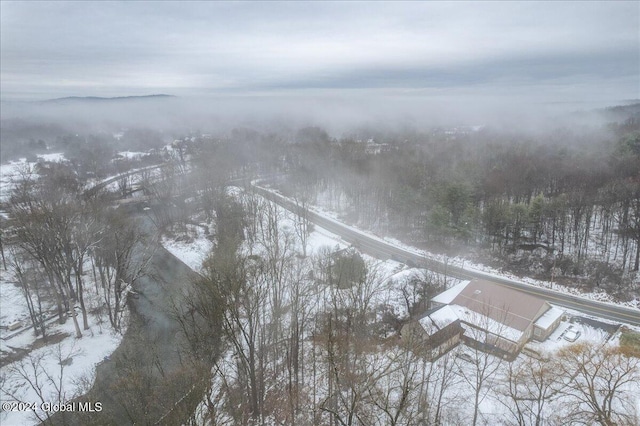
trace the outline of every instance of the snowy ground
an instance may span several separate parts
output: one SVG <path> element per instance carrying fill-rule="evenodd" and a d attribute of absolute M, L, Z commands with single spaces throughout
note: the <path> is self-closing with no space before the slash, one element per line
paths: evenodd
<path fill-rule="evenodd" d="M 145 152 L 121 151 L 116 154 L 120 156 L 120 157 L 131 160 L 138 160 L 145 156 L 149 155 L 149 153 Z"/>
<path fill-rule="evenodd" d="M 604 262 L 622 268 L 623 257 L 627 255 L 627 265 L 632 261 L 632 256 L 635 250 L 633 241 L 627 251 L 623 246 L 623 240 L 617 232 L 609 233 L 606 242 L 603 236 L 603 229 L 606 218 L 600 209 L 594 209 L 589 225 L 588 239 L 580 250 L 584 250 L 587 259 Z M 351 216 L 356 217 L 358 221 L 355 225 L 367 229 L 373 225 L 364 225 L 365 221 L 352 209 L 352 200 L 340 185 L 336 183 L 329 183 L 328 187 L 316 194 L 313 202 L 316 208 L 325 212 L 328 216 L 336 218 Z M 563 249 L 564 255 L 576 255 L 577 248 L 571 244 L 566 244 Z M 565 240 L 570 241 L 574 238 L 572 229 L 570 228 Z M 640 274 L 630 277 L 635 280 L 635 284 L 640 284 Z"/>
<path fill-rule="evenodd" d="M 613 303 L 609 295 L 601 292 L 583 293 L 575 289 L 562 286 L 557 284 L 525 277 L 520 277 L 499 271 L 481 264 L 474 263 L 460 257 L 448 257 L 421 250 L 403 243 L 396 239 L 387 237 L 384 238 L 354 226 L 350 226 L 353 230 L 366 233 L 372 238 L 392 244 L 419 255 L 470 270 L 480 271 L 501 278 L 508 278 L 525 282 L 530 284 L 548 288 L 552 287 L 556 291 L 572 294 L 603 302 Z M 405 309 L 399 286 L 409 274 L 423 274 L 424 270 L 410 268 L 403 264 L 393 260 L 381 261 L 369 256 L 363 255 L 370 267 L 387 277 L 388 287 L 377 293 L 376 297 L 379 302 L 389 302 L 397 313 Z M 314 224 L 314 229 L 309 239 L 308 253 L 313 253 L 323 246 L 327 246 L 338 249 L 345 248 L 349 245 L 338 236 Z M 312 208 L 314 212 L 322 215 L 331 220 L 338 222 L 336 213 L 327 211 L 320 208 Z M 285 220 L 282 225 L 283 228 L 293 228 L 293 214 L 283 209 L 285 213 Z M 450 287 L 461 281 L 444 277 L 438 277 L 442 279 L 447 279 L 446 287 Z M 625 304 L 630 307 L 640 307 L 640 301 L 636 300 Z M 230 192 L 239 198 L 241 193 L 237 187 Z M 583 315 L 576 311 L 566 310 L 570 314 Z"/>
<path fill-rule="evenodd" d="M 557 328 L 544 342 L 540 342 L 533 340 L 527 343 L 526 347 L 534 351 L 543 356 L 546 356 L 562 348 L 570 345 L 574 343 L 585 343 L 604 344 L 614 335 L 602 329 L 594 327 L 590 325 L 575 322 L 573 323 L 567 319 L 562 321 Z M 573 343 L 564 338 L 566 331 L 570 328 L 577 330 L 581 333 Z"/>
<path fill-rule="evenodd" d="M 27 162 L 26 158 L 22 158 L 17 161 L 11 161 L 0 165 L 0 200 L 5 200 L 9 197 L 11 189 L 13 185 L 13 181 L 21 177 L 21 172 L 29 168 L 33 169 L 35 162 Z M 40 160 L 51 162 L 62 162 L 66 161 L 63 153 L 52 153 L 48 154 L 42 154 L 37 156 Z M 152 179 L 160 175 L 161 172 L 157 169 L 157 165 L 152 165 L 138 168 L 124 173 L 149 170 L 148 175 Z M 85 188 L 90 188 L 98 184 L 115 178 L 120 175 L 115 175 L 102 179 L 89 179 L 86 183 Z M 137 159 L 149 154 L 141 152 L 132 152 L 127 151 L 118 153 L 127 159 Z M 135 174 L 129 177 L 129 184 L 134 185 L 139 183 L 142 178 L 141 174 Z M 118 182 L 116 181 L 107 185 L 107 189 L 113 191 L 118 191 Z"/>
<path fill-rule="evenodd" d="M 194 271 L 199 272 L 203 262 L 213 247 L 213 243 L 209 240 L 204 232 L 203 226 L 209 226 L 205 223 L 200 223 L 201 226 L 187 225 L 187 232 L 170 237 L 166 235 L 162 239 L 162 244 L 167 250 L 190 267 Z M 347 248 L 349 245 L 338 236 L 322 228 L 315 226 L 308 239 L 308 244 L 307 248 L 309 256 L 315 253 L 322 247 L 329 247 L 337 250 Z M 283 209 L 279 208 L 282 215 L 281 224 L 282 229 L 290 230 L 294 227 L 292 214 Z M 229 194 L 239 198 L 242 197 L 242 191 L 238 188 L 233 187 L 229 189 Z M 301 251 L 300 247 L 296 248 Z"/>
<path fill-rule="evenodd" d="M 4 201 L 9 197 L 11 189 L 12 189 L 14 180 L 21 178 L 21 172 L 34 167 L 36 163 L 34 162 L 27 162 L 26 158 L 22 158 L 17 161 L 11 161 L 0 165 L 0 200 Z M 51 153 L 49 154 L 44 154 L 38 155 L 38 158 L 50 162 L 61 162 L 65 161 L 64 155 L 61 153 Z"/>
<path fill-rule="evenodd" d="M 25 300 L 19 287 L 14 286 L 11 271 L 1 271 L 0 280 L 0 354 L 3 358 L 7 356 L 18 357 L 23 354 L 21 358 L 0 368 L 0 401 L 5 402 L 17 401 L 33 404 L 38 408 L 37 418 L 32 410 L 22 411 L 0 411 L 0 425 L 25 425 L 36 424 L 47 416 L 41 409 L 43 403 L 62 403 L 86 392 L 93 382 L 95 366 L 114 351 L 120 343 L 122 335 L 113 333 L 106 318 L 89 315 L 90 330 L 83 330 L 82 339 L 76 339 L 73 321 L 69 319 L 61 326 L 57 321 L 57 315 L 49 309 L 52 318 L 48 321 L 48 345 L 37 339 L 31 327 Z M 92 282 L 87 278 L 85 302 L 88 310 L 100 303 Z M 17 321 L 22 324 L 18 330 L 10 331 L 4 327 Z M 82 329 L 82 322 L 78 308 L 78 320 Z"/>
<path fill-rule="evenodd" d="M 47 344 L 36 338 L 31 327 L 27 307 L 21 289 L 15 285 L 11 271 L 0 270 L 0 356 L 18 359 L 0 368 L 0 399 L 3 403 L 16 401 L 31 404 L 27 411 L 12 411 L 0 410 L 0 425 L 27 425 L 39 423 L 46 418 L 44 403 L 60 404 L 85 393 L 93 383 L 96 365 L 111 354 L 121 342 L 122 334 L 112 333 L 107 317 L 89 314 L 89 329 L 82 331 L 82 338 L 76 339 L 73 321 L 69 319 L 62 325 L 58 324 L 52 304 L 45 304 L 43 311 L 50 312 L 47 331 L 49 338 Z M 14 180 L 21 177 L 21 171 L 32 167 L 36 164 L 22 159 L 0 165 L 0 198 L 4 200 L 9 196 Z M 95 291 L 95 286 L 88 274 L 85 281 L 85 302 L 89 311 L 98 306 L 101 302 Z M 62 153 L 51 153 L 37 156 L 45 161 L 65 161 Z M 199 246 L 199 252 L 207 251 L 211 248 Z M 136 183 L 140 176 L 133 176 L 130 183 Z M 150 175 L 155 176 L 160 171 L 150 170 Z M 15 330 L 8 330 L 9 325 L 20 327 Z M 78 320 L 82 329 L 82 322 L 78 308 Z M 128 153 L 128 157 L 140 153 Z M 155 168 L 151 166 L 139 169 Z"/>
<path fill-rule="evenodd" d="M 92 383 L 95 375 L 95 366 L 114 351 L 121 341 L 122 336 L 111 332 L 107 326 L 101 328 L 97 325 L 93 325 L 90 330 L 86 331 L 81 339 L 75 339 L 73 322 L 69 320 L 63 325 L 54 324 L 49 330 L 51 336 L 59 334 L 66 337 L 59 343 L 34 350 L 21 360 L 10 364 L 0 369 L 0 377 L 2 392 L 0 399 L 4 402 L 18 401 L 31 404 L 35 403 L 38 408 L 36 414 L 42 419 L 47 416 L 41 409 L 43 403 L 62 403 L 86 392 Z M 24 411 L 0 412 L 0 423 L 6 425 L 27 425 L 40 423 L 31 410 Z M 32 333 L 28 331 L 6 343 L 24 347 Z M 33 386 L 28 382 L 37 376 L 41 383 Z M 71 363 L 67 365 L 60 365 L 61 359 L 64 364 Z"/>
<path fill-rule="evenodd" d="M 65 158 L 63 153 L 51 153 L 49 154 L 43 154 L 37 155 L 38 158 L 48 162 L 61 162 L 65 161 Z"/>
<path fill-rule="evenodd" d="M 421 277 L 427 272 L 426 270 L 408 267 L 404 264 L 390 259 L 383 261 L 363 254 L 363 258 L 371 271 L 375 273 L 380 284 L 374 293 L 371 302 L 374 306 L 381 305 L 389 305 L 399 317 L 408 317 L 405 299 L 402 294 L 402 288 L 407 279 L 413 276 Z M 187 235 L 180 234 L 172 238 L 164 236 L 161 242 L 166 249 L 196 272 L 201 270 L 202 263 L 211 250 L 213 244 L 206 236 L 201 227 L 189 225 Z M 312 256 L 325 247 L 335 251 L 348 248 L 349 244 L 345 242 L 338 236 L 325 229 L 315 225 L 307 241 L 307 256 Z M 280 215 L 280 226 L 283 231 L 292 231 L 294 227 L 294 218 L 290 212 L 278 207 Z M 230 193 L 239 198 L 243 197 L 240 190 L 234 189 Z M 460 281 L 449 278 L 449 285 L 455 285 Z M 297 252 L 303 251 L 298 241 L 296 247 Z M 256 247 L 251 248 L 255 254 Z M 261 197 L 263 202 L 269 202 Z"/>
<path fill-rule="evenodd" d="M 168 251 L 183 262 L 193 270 L 197 272 L 201 270 L 202 264 L 210 252 L 213 246 L 212 241 L 208 239 L 202 227 L 191 225 L 187 225 L 187 233 L 182 233 L 176 237 L 172 238 L 165 235 L 162 239 L 161 243 Z M 205 223 L 203 226 L 207 226 Z"/>
<path fill-rule="evenodd" d="M 159 177 L 161 175 L 161 171 L 157 165 L 147 166 L 133 169 L 119 174 L 106 177 L 102 179 L 89 179 L 84 186 L 86 190 L 104 182 L 113 181 L 105 186 L 106 191 L 117 192 L 119 189 L 119 183 L 117 178 L 122 175 L 126 175 L 132 172 L 131 176 L 127 176 L 129 186 L 139 185 L 144 180 L 144 175 L 142 172 L 147 172 L 147 177 L 152 180 Z"/>
<path fill-rule="evenodd" d="M 24 299 L 24 297 L 21 292 L 20 288 L 13 284 L 9 272 L 2 270 L 0 274 L 0 329 L 3 330 L 8 326 L 17 322 L 26 323 L 28 320 L 28 313 Z"/>

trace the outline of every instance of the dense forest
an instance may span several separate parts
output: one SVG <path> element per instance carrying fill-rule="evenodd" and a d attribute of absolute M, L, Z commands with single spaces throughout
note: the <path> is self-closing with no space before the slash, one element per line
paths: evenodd
<path fill-rule="evenodd" d="M 287 154 L 285 163 L 290 179 L 281 183 L 281 188 L 311 204 L 335 211 L 351 222 L 384 235 L 393 235 L 431 250 L 467 255 L 472 252 L 486 262 L 497 261 L 520 272 L 548 279 L 570 277 L 591 288 L 602 287 L 622 298 L 627 298 L 640 263 L 640 119 L 632 117 L 623 122 L 590 131 L 559 129 L 554 132 L 526 136 L 513 132 L 502 132 L 489 128 L 395 135 L 390 137 L 361 139 L 352 138 L 332 139 L 319 129 L 303 129 Z"/>

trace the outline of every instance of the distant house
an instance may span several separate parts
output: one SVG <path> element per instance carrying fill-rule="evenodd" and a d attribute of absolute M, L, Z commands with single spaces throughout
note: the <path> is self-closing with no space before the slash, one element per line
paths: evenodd
<path fill-rule="evenodd" d="M 558 326 L 564 311 L 550 305 L 544 300 L 525 292 L 513 289 L 486 280 L 474 279 L 459 284 L 434 297 L 431 302 L 432 312 L 437 312 L 445 307 L 449 308 L 459 321 L 462 331 L 461 339 L 467 344 L 510 358 L 515 358 L 529 339 L 545 340 Z"/>
<path fill-rule="evenodd" d="M 388 152 L 390 149 L 389 145 L 385 143 L 376 143 L 373 139 L 369 139 L 366 143 L 365 150 L 366 153 L 372 155 L 377 155 L 383 152 Z"/>

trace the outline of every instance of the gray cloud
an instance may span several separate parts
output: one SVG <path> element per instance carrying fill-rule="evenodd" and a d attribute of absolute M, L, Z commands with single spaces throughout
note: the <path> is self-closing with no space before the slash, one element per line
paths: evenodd
<path fill-rule="evenodd" d="M 368 90 L 381 94 L 394 90 L 403 95 L 441 94 L 443 88 L 476 96 L 515 93 L 557 100 L 576 100 L 604 97 L 612 99 L 640 97 L 640 15 L 637 2 L 451 3 L 305 3 L 120 2 L 1 2 L 1 64 L 2 98 L 46 98 L 76 95 L 111 96 L 165 92 L 179 95 L 210 94 L 239 95 L 334 90 L 347 97 L 350 90 Z"/>

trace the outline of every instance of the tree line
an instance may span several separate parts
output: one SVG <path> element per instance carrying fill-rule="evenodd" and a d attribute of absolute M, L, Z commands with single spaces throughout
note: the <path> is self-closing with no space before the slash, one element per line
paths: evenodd
<path fill-rule="evenodd" d="M 69 317 L 73 320 L 76 338 L 80 338 L 85 330 L 89 329 L 89 312 L 97 313 L 99 318 L 106 317 L 114 331 L 121 331 L 126 310 L 127 297 L 138 279 L 144 274 L 149 255 L 142 250 L 145 236 L 138 228 L 136 222 L 121 211 L 112 208 L 113 197 L 104 192 L 87 195 L 81 182 L 71 168 L 64 164 L 42 163 L 33 166 L 26 164 L 15 181 L 4 207 L 9 218 L 3 222 L 2 237 L 2 248 L 10 253 L 4 267 L 11 272 L 23 293 L 35 333 L 46 339 L 47 335 L 46 321 L 51 315 L 51 306 L 61 324 Z M 87 292 L 91 292 L 91 305 L 86 300 Z"/>
<path fill-rule="evenodd" d="M 457 251 L 480 249 L 513 265 L 546 279 L 562 277 L 583 278 L 582 284 L 592 288 L 599 286 L 623 299 L 634 298 L 633 278 L 640 266 L 640 119 L 631 118 L 619 125 L 612 125 L 589 133 L 562 129 L 533 136 L 487 129 L 445 137 L 438 133 L 385 135 L 383 150 L 371 150 L 374 141 L 349 138 L 334 140 L 319 130 L 311 132 L 313 139 L 303 133 L 287 152 L 285 169 L 290 173 L 290 179 L 280 187 L 287 193 L 341 213 L 346 220 L 378 232 L 395 235 L 432 250 Z"/>

